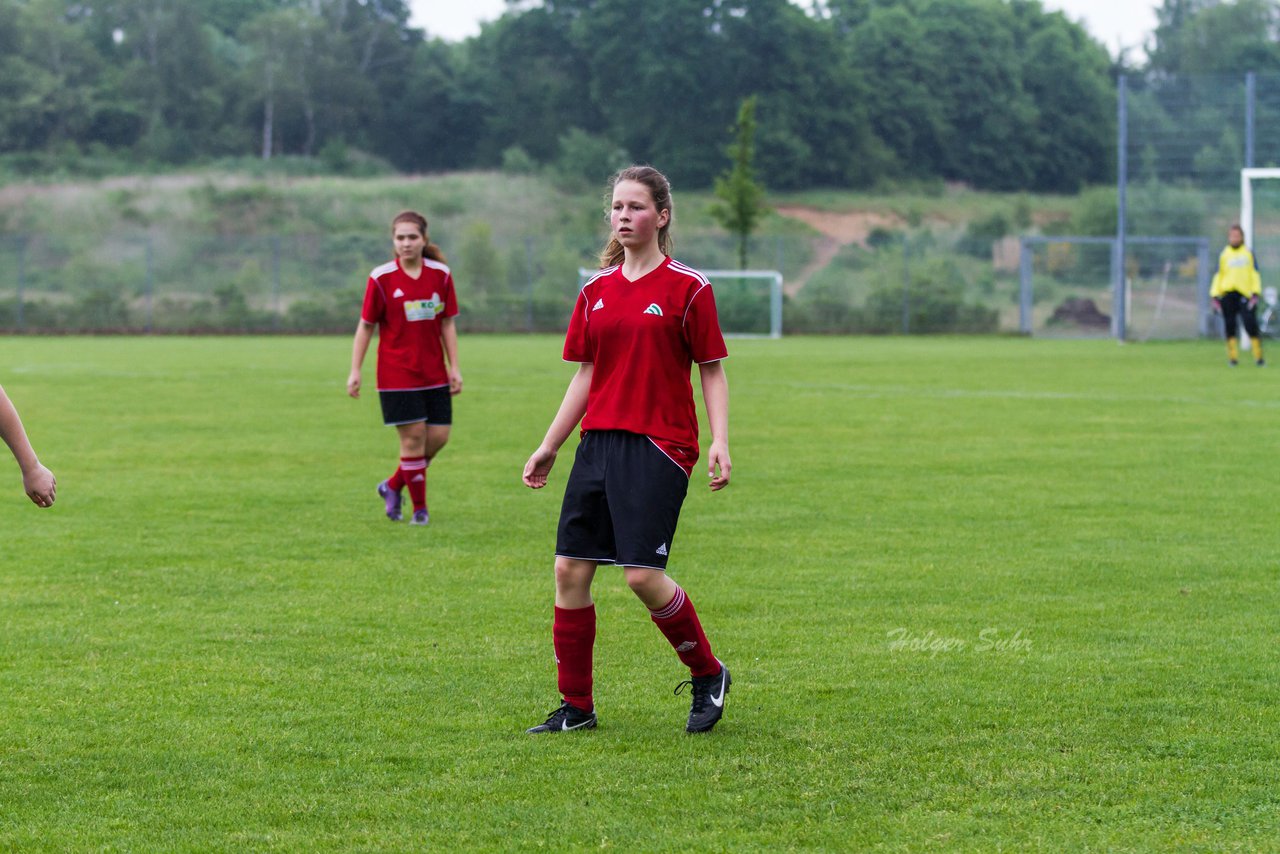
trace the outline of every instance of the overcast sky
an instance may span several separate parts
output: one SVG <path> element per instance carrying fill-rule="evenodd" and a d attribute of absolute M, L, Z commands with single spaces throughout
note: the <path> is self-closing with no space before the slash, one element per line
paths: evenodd
<path fill-rule="evenodd" d="M 1064 11 L 1070 18 L 1083 22 L 1088 30 L 1114 55 L 1119 47 L 1140 48 L 1155 26 L 1155 9 L 1158 0 L 1042 0 L 1046 9 Z M 425 29 L 430 35 L 456 41 L 478 33 L 480 22 L 496 19 L 506 9 L 503 0 L 409 0 L 413 12 L 412 23 Z"/>

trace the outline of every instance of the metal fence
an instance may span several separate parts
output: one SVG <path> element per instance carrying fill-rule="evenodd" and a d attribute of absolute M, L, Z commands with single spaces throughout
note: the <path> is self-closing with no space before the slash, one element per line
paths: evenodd
<path fill-rule="evenodd" d="M 267 333 L 344 332 L 354 328 L 368 271 L 388 257 L 386 239 L 357 236 L 190 237 L 177 241 L 127 234 L 113 236 L 86 249 L 70 245 L 53 234 L 0 235 L 0 330 L 11 332 Z M 575 297 L 578 266 L 590 262 L 599 245 L 597 237 L 529 237 L 465 242 L 450 258 L 465 312 L 459 323 L 471 331 L 551 331 L 563 329 Z M 795 271 L 809 259 L 809 241 L 779 237 L 755 242 L 750 262 Z M 737 255 L 734 242 L 715 236 L 689 241 L 685 248 L 699 266 L 721 265 Z"/>
<path fill-rule="evenodd" d="M 1161 327 L 1141 314 L 1148 307 L 1143 288 L 1153 272 L 1158 281 L 1178 280 L 1179 274 L 1164 275 L 1161 263 L 1152 270 L 1150 237 L 1166 239 L 1174 255 L 1185 250 L 1172 248 L 1208 234 L 1211 247 L 1224 244 L 1228 226 L 1240 218 L 1240 170 L 1264 166 L 1280 166 L 1280 75 L 1248 72 L 1234 75 L 1152 75 L 1145 77 L 1120 76 L 1117 85 L 1117 176 L 1115 260 L 1110 269 L 1114 323 L 1111 331 L 1118 337 L 1141 337 L 1149 327 L 1157 337 Z M 1255 248 L 1266 273 L 1280 258 L 1280 204 L 1262 209 Z M 1213 330 L 1205 296 L 1196 294 L 1197 327 L 1203 335 Z M 1190 259 L 1165 258 L 1163 263 L 1187 279 Z M 1207 281 L 1213 274 L 1204 260 L 1197 275 Z M 1188 294 L 1181 294 L 1173 304 L 1190 308 Z M 1133 276 L 1135 267 L 1145 275 Z"/>
<path fill-rule="evenodd" d="M 388 257 L 385 238 L 362 236 L 193 237 L 175 241 L 134 234 L 115 235 L 87 249 L 68 246 L 53 235 L 0 235 L 0 331 L 14 333 L 70 332 L 193 333 L 346 333 L 354 327 L 368 270 Z M 780 309 L 785 333 L 858 334 L 1017 332 L 1018 324 L 1017 240 L 978 238 L 959 227 L 922 227 L 875 234 L 867 245 L 850 244 L 830 258 L 819 255 L 821 240 L 805 236 L 773 236 L 752 240 L 748 267 L 781 270 L 786 285 L 781 307 L 769 290 L 726 278 L 715 290 L 727 332 L 769 334 Z M 579 267 L 592 265 L 600 237 L 552 235 L 460 240 L 456 249 L 445 239 L 461 302 L 460 328 L 469 332 L 562 332 L 576 297 Z M 737 242 L 722 235 L 681 235 L 675 255 L 698 269 L 732 269 L 737 259 Z"/>
<path fill-rule="evenodd" d="M 1185 338 L 1209 335 L 1213 327 L 1209 295 L 1212 267 L 1209 238 L 1130 237 L 1125 244 L 1123 267 L 1117 238 L 1065 236 L 1023 237 L 1020 242 L 1019 285 L 1019 330 L 1025 334 L 1050 337 L 1107 336 L 1139 340 Z M 1117 275 L 1122 275 L 1125 287 L 1118 292 L 1109 285 Z"/>

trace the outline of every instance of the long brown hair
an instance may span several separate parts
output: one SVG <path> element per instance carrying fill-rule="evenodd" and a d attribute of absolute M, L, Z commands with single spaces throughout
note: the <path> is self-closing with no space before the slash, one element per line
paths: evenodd
<path fill-rule="evenodd" d="M 670 231 L 674 216 L 672 196 L 669 180 L 662 173 L 650 166 L 644 165 L 635 165 L 621 170 L 612 177 L 608 184 L 606 199 L 606 211 L 611 206 L 613 189 L 622 181 L 633 181 L 644 185 L 649 191 L 657 212 L 668 211 L 667 223 L 659 229 L 657 237 L 659 250 L 665 255 L 669 255 L 674 243 Z M 605 268 L 622 263 L 625 255 L 623 247 L 612 234 L 600 254 L 600 267 Z"/>
<path fill-rule="evenodd" d="M 448 263 L 441 249 L 428 239 L 428 221 L 419 213 L 411 210 L 402 212 L 393 219 L 392 226 L 392 232 L 399 223 L 406 222 L 415 225 L 425 242 L 423 256 L 441 263 Z"/>

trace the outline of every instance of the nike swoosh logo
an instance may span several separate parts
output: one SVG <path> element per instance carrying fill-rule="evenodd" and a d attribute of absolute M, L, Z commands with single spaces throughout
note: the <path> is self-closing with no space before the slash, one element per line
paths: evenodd
<path fill-rule="evenodd" d="M 723 707 L 724 696 L 726 687 L 726 680 L 722 679 L 721 687 L 719 696 L 713 695 L 709 696 L 712 702 L 717 708 Z"/>
<path fill-rule="evenodd" d="M 590 719 L 573 726 L 568 726 L 567 720 L 562 722 L 561 731 L 570 731 L 585 726 L 590 723 Z"/>

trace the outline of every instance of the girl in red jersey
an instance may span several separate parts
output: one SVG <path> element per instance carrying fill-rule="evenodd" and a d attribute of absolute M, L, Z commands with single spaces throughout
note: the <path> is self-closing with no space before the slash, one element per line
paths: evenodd
<path fill-rule="evenodd" d="M 731 678 L 726 667 L 715 657 L 690 599 L 665 571 L 681 506 L 699 453 L 698 426 L 690 377 L 691 365 L 697 362 L 712 438 L 707 461 L 711 490 L 720 490 L 729 483 L 731 465 L 728 447 L 728 389 L 722 362 L 727 355 L 710 284 L 702 274 L 668 257 L 673 206 L 668 180 L 654 168 L 635 165 L 613 177 L 610 218 L 611 238 L 601 257 L 602 269 L 581 290 L 567 332 L 563 358 L 579 365 L 546 436 L 524 467 L 523 482 L 534 490 L 545 486 L 559 449 L 580 421 L 583 435 L 567 482 L 557 534 L 553 637 L 562 705 L 529 733 L 561 732 L 597 726 L 592 691 L 592 658 L 597 622 L 590 588 L 599 563 L 621 565 L 628 585 L 649 609 L 650 616 L 690 671 L 692 696 L 687 732 L 707 732 L 720 720 Z"/>
<path fill-rule="evenodd" d="M 392 222 L 392 235 L 396 259 L 374 269 L 368 278 L 361 319 L 356 329 L 347 390 L 351 397 L 359 398 L 362 365 L 375 327 L 379 330 L 377 381 L 384 423 L 398 428 L 401 460 L 393 475 L 376 487 L 388 518 L 398 522 L 402 517 L 402 489 L 407 485 L 413 505 L 412 525 L 427 525 L 429 520 L 426 498 L 426 468 L 449 439 L 452 411 L 451 396 L 461 392 L 463 383 L 458 361 L 457 334 L 454 319 L 458 312 L 453 280 L 439 247 L 428 240 L 426 219 L 414 211 L 402 212 Z"/>

